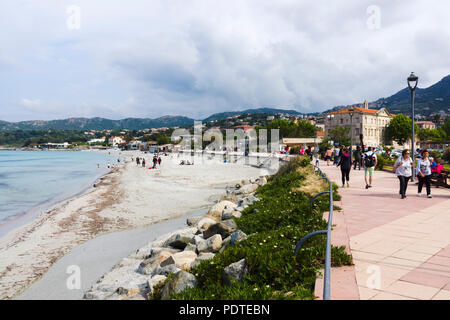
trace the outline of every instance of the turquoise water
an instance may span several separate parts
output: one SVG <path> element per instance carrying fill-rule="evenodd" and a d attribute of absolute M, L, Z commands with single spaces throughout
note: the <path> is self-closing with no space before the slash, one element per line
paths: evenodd
<path fill-rule="evenodd" d="M 107 172 L 107 163 L 115 164 L 118 160 L 111 155 L 93 152 L 59 151 L 0 151 L 0 226 L 22 215 L 39 206 L 65 199 L 89 187 L 99 177 Z M 101 168 L 96 168 L 98 163 Z"/>

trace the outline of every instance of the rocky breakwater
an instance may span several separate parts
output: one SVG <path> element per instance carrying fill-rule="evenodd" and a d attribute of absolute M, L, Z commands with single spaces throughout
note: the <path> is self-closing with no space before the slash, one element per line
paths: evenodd
<path fill-rule="evenodd" d="M 180 292 L 188 288 L 195 287 L 197 283 L 195 275 L 190 273 L 191 269 L 203 261 L 212 259 L 216 254 L 241 241 L 245 240 L 248 236 L 239 229 L 234 219 L 240 219 L 243 210 L 259 199 L 254 194 L 259 187 L 267 183 L 267 178 L 263 176 L 254 180 L 244 180 L 240 183 L 226 189 L 226 194 L 217 203 L 212 206 L 206 215 L 187 218 L 187 227 L 165 235 L 137 250 L 116 264 L 111 271 L 101 277 L 84 295 L 84 299 L 145 299 L 154 292 L 155 288 L 159 288 L 162 300 L 170 298 L 171 294 Z M 246 272 L 245 258 L 225 268 L 223 276 L 223 284 L 231 283 L 232 279 L 239 281 Z"/>

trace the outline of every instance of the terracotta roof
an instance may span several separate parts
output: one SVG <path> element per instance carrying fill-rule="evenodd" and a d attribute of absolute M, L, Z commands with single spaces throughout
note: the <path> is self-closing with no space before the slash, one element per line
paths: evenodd
<path fill-rule="evenodd" d="M 325 136 L 325 132 L 323 131 L 316 131 L 316 133 L 318 137 L 323 136 L 321 137 Z"/>
<path fill-rule="evenodd" d="M 359 113 L 375 114 L 379 112 L 381 110 L 373 109 L 368 109 L 356 107 L 354 107 L 354 112 Z M 345 114 L 350 113 L 349 108 L 345 108 L 340 110 L 328 113 L 326 114 Z"/>

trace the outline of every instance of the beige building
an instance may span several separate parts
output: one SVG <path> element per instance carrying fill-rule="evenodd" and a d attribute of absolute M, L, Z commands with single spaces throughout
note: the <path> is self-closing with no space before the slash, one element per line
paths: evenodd
<path fill-rule="evenodd" d="M 360 144 L 359 134 L 363 133 L 363 141 L 366 146 L 378 146 L 381 144 L 385 144 L 385 133 L 386 127 L 390 122 L 393 117 L 385 108 L 379 110 L 373 109 L 369 109 L 367 103 L 365 103 L 364 108 L 354 107 L 352 123 L 353 129 L 353 144 L 356 145 Z M 325 135 L 328 136 L 329 130 L 339 127 L 350 127 L 350 108 L 347 108 L 326 114 L 325 131 Z"/>
<path fill-rule="evenodd" d="M 432 121 L 416 121 L 415 123 L 418 127 L 420 129 L 435 129 L 436 126 L 435 125 Z"/>

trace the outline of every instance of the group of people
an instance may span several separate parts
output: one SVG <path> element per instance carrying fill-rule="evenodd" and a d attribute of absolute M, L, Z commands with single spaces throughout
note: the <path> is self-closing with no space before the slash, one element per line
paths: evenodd
<path fill-rule="evenodd" d="M 160 166 L 161 164 L 161 157 L 159 157 L 156 153 L 153 157 L 152 161 L 153 163 L 152 169 L 156 169 L 157 165 Z M 137 166 L 141 165 L 145 168 L 146 167 L 146 163 L 145 158 L 136 157 L 136 164 Z M 134 161 L 133 157 L 132 160 L 133 161 Z"/>
<path fill-rule="evenodd" d="M 374 171 L 378 161 L 374 148 L 368 147 L 367 151 L 363 153 L 360 145 L 353 153 L 353 160 L 348 147 L 341 146 L 335 147 L 332 151 L 329 147 L 324 154 L 328 167 L 334 155 L 333 164 L 337 165 L 341 170 L 342 187 L 349 187 L 350 173 L 351 167 L 356 171 L 356 166 L 364 169 L 365 182 L 367 190 L 372 187 Z M 424 149 L 421 152 L 417 160 L 416 173 L 418 180 L 418 196 L 422 196 L 422 191 L 424 184 L 426 187 L 427 197 L 432 199 L 431 192 L 431 179 L 434 174 L 438 174 L 443 170 L 443 166 L 440 162 L 440 160 L 436 161 L 430 156 L 428 150 Z M 404 149 L 401 155 L 396 161 L 393 169 L 399 180 L 400 186 L 399 193 L 402 199 L 406 198 L 406 192 L 408 183 L 412 176 L 413 162 L 408 149 Z"/>

